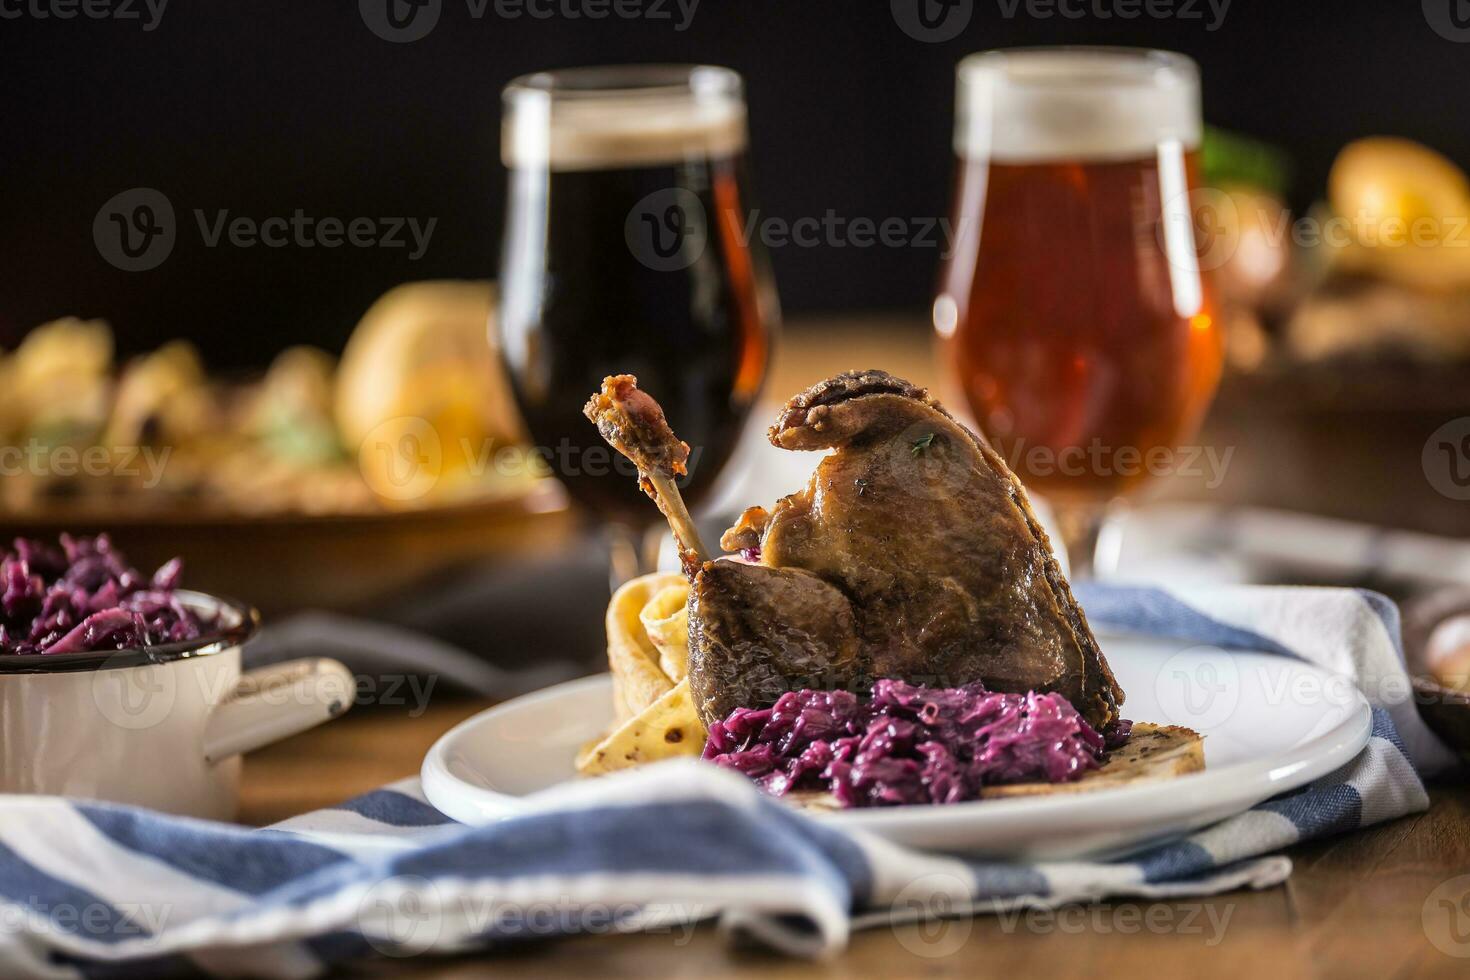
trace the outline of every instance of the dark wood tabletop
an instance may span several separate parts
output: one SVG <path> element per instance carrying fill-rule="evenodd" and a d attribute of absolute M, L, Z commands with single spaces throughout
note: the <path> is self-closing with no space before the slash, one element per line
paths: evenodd
<path fill-rule="evenodd" d="M 730 947 L 709 926 L 685 939 L 677 934 L 591 936 L 551 941 L 482 959 L 382 961 L 368 967 L 394 976 L 448 978 L 482 976 L 488 967 L 532 971 L 538 976 L 601 977 L 761 977 L 952 976 L 1012 978 L 1034 976 L 1224 977 L 1233 980 L 1285 976 L 1413 978 L 1470 976 L 1470 787 L 1460 782 L 1432 786 L 1430 810 L 1367 830 L 1291 849 L 1295 869 L 1288 883 L 1266 890 L 1168 902 L 1108 901 L 1045 914 L 952 921 L 933 927 L 882 928 L 856 934 L 846 952 L 826 962 L 808 963 Z M 256 826 L 327 806 L 417 772 L 427 748 L 449 727 L 488 705 L 477 701 L 437 701 L 417 718 L 379 708 L 363 710 L 250 756 L 246 765 L 241 820 Z"/>

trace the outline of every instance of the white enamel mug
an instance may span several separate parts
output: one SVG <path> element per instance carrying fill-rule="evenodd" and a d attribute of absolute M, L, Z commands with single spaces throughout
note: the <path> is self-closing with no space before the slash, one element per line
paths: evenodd
<path fill-rule="evenodd" d="M 355 697 L 355 678 L 340 662 L 324 658 L 302 659 L 241 673 L 241 647 L 258 628 L 258 614 L 240 603 L 180 590 L 179 601 L 221 626 L 213 635 L 195 641 L 137 650 L 74 654 L 0 656 L 0 793 L 43 794 L 111 801 L 204 818 L 230 819 L 237 809 L 241 754 L 307 729 L 347 711 Z"/>

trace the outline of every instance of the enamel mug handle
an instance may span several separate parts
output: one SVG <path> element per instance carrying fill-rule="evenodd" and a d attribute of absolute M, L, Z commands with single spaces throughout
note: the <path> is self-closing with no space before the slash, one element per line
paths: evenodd
<path fill-rule="evenodd" d="M 328 658 L 309 658 L 274 664 L 243 673 L 233 691 L 211 713 L 206 727 L 204 746 L 206 761 L 213 763 L 261 747 L 306 730 L 345 713 L 355 699 L 356 678 L 343 664 Z"/>

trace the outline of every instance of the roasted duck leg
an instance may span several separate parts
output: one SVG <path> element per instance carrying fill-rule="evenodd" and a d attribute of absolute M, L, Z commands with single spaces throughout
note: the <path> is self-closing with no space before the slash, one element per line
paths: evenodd
<path fill-rule="evenodd" d="M 777 447 L 794 450 L 836 449 L 820 461 L 808 486 L 769 509 L 751 508 L 721 541 L 726 548 L 759 549 L 759 564 L 726 561 L 686 562 L 694 580 L 690 609 L 690 684 L 703 722 L 723 719 L 733 707 L 764 707 L 786 690 L 804 687 L 863 689 L 875 678 L 892 677 L 939 687 L 979 681 L 1000 692 L 1057 691 L 1100 731 L 1115 722 L 1123 696 L 1064 578 L 1021 486 L 999 455 L 941 408 L 924 390 L 879 371 L 839 374 L 790 400 L 769 436 Z"/>
<path fill-rule="evenodd" d="M 697 569 L 710 560 L 675 482 L 676 476 L 685 475 L 689 446 L 675 437 L 658 403 L 636 387 L 636 378 L 629 375 L 607 376 L 600 391 L 592 396 L 583 412 L 610 445 L 632 461 L 638 469 L 642 488 L 652 498 L 671 525 L 686 571 L 692 577 Z"/>

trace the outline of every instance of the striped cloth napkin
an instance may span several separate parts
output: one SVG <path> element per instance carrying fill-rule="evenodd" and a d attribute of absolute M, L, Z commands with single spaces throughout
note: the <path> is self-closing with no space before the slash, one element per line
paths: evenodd
<path fill-rule="evenodd" d="M 412 779 L 261 831 L 178 818 L 118 806 L 36 797 L 0 797 L 0 976 L 193 975 L 307 977 L 365 957 L 457 953 L 571 933 L 658 932 L 681 944 L 699 921 L 794 955 L 816 957 L 842 949 L 853 930 L 888 924 L 915 954 L 929 954 L 930 931 L 902 925 L 926 918 L 1054 906 L 1110 896 L 1179 897 L 1277 885 L 1291 873 L 1281 847 L 1423 810 L 1428 801 L 1418 774 L 1446 767 L 1452 757 L 1421 724 L 1408 697 L 1394 704 L 1382 692 L 1405 688 L 1396 609 L 1375 594 L 1347 590 L 1235 587 L 1195 590 L 1094 586 L 1078 592 L 1094 624 L 1226 647 L 1255 649 L 1308 659 L 1354 677 L 1376 703 L 1371 742 L 1356 760 L 1317 782 L 1188 837 L 1122 861 L 1012 864 L 919 853 L 864 834 L 839 832 L 762 795 L 738 775 L 694 762 L 670 762 L 615 779 L 571 783 L 537 796 L 523 815 L 477 829 L 454 824 L 427 804 Z"/>

